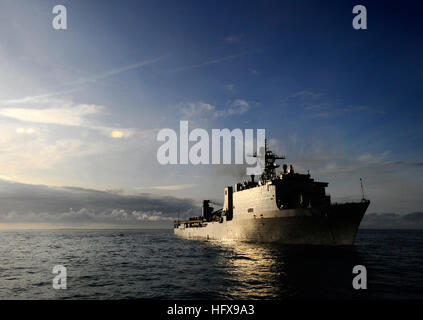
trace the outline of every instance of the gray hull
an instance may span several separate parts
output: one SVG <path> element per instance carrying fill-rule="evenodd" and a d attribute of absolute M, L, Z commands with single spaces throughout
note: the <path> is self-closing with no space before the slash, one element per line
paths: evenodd
<path fill-rule="evenodd" d="M 337 245 L 353 245 L 355 240 L 357 231 L 362 218 L 369 204 L 366 200 L 362 202 L 341 204 L 318 209 L 311 209 L 307 208 L 301 209 L 280 210 L 272 212 L 267 212 L 262 216 L 246 219 L 234 219 L 229 221 L 217 222 L 207 222 L 201 227 L 195 227 L 183 226 L 174 229 L 175 235 L 184 238 L 193 239 L 236 240 L 258 242 L 275 242 L 289 244 Z"/>

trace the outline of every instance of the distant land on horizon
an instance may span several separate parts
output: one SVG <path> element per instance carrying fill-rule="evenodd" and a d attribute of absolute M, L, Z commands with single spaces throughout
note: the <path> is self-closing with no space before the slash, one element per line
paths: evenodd
<path fill-rule="evenodd" d="M 411 229 L 415 230 L 422 229 L 423 231 L 423 212 L 415 212 L 406 214 L 388 213 L 369 213 L 364 216 L 359 229 Z"/>

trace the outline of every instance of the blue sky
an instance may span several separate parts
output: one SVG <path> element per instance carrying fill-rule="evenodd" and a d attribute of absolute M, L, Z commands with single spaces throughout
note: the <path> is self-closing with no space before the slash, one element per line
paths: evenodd
<path fill-rule="evenodd" d="M 154 139 L 161 128 L 178 128 L 180 120 L 189 120 L 193 128 L 264 128 L 273 149 L 287 156 L 287 161 L 302 171 L 310 170 L 315 179 L 330 182 L 329 191 L 335 200 L 360 198 L 359 177 L 364 178 L 367 196 L 373 201 L 369 211 L 406 213 L 422 209 L 421 191 L 423 186 L 422 138 L 423 62 L 421 7 L 418 2 L 356 1 L 78 1 L 3 1 L 0 5 L 0 148 L 0 177 L 6 181 L 49 186 L 68 186 L 133 194 L 146 193 L 198 200 L 205 198 L 221 199 L 225 185 L 237 182 L 240 177 L 232 168 L 207 166 L 162 166 L 157 163 L 156 152 L 159 145 Z M 368 17 L 368 30 L 352 29 L 352 7 L 357 4 L 366 5 Z M 68 30 L 52 29 L 52 9 L 57 3 L 67 6 Z M 119 131 L 123 137 L 111 138 L 112 131 Z"/>

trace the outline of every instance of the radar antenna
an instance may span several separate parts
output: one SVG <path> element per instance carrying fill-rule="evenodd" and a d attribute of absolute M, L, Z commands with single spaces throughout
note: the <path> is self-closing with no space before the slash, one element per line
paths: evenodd
<path fill-rule="evenodd" d="M 274 153 L 270 150 L 268 150 L 267 143 L 267 139 L 265 139 L 264 155 L 264 159 L 265 167 L 261 176 L 261 181 L 265 181 L 277 178 L 276 177 L 276 173 L 275 170 L 280 166 L 274 161 L 281 159 L 285 159 L 285 156 L 280 156 Z M 258 157 L 256 152 L 254 152 L 253 157 Z M 263 154 L 260 149 L 260 157 Z"/>

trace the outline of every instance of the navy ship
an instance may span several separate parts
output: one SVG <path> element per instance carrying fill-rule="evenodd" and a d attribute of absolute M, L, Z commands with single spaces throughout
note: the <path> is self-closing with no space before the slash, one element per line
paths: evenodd
<path fill-rule="evenodd" d="M 265 142 L 264 155 L 264 169 L 259 179 L 255 182 L 255 175 L 251 176 L 249 181 L 226 187 L 224 191 L 224 201 L 223 208 L 216 210 L 210 206 L 210 200 L 203 200 L 202 215 L 198 217 L 193 217 L 183 221 L 174 221 L 174 232 L 176 236 L 191 239 L 238 240 L 256 242 L 276 242 L 288 244 L 340 245 L 354 245 L 355 239 L 359 225 L 369 205 L 370 201 L 363 196 L 360 201 L 343 203 L 332 203 L 330 196 L 326 194 L 327 182 L 318 182 L 311 178 L 310 173 L 302 174 L 294 172 L 293 166 L 284 164 L 281 172 L 277 175 L 276 170 L 279 166 L 275 161 L 286 157 L 276 155 L 268 149 Z"/>

